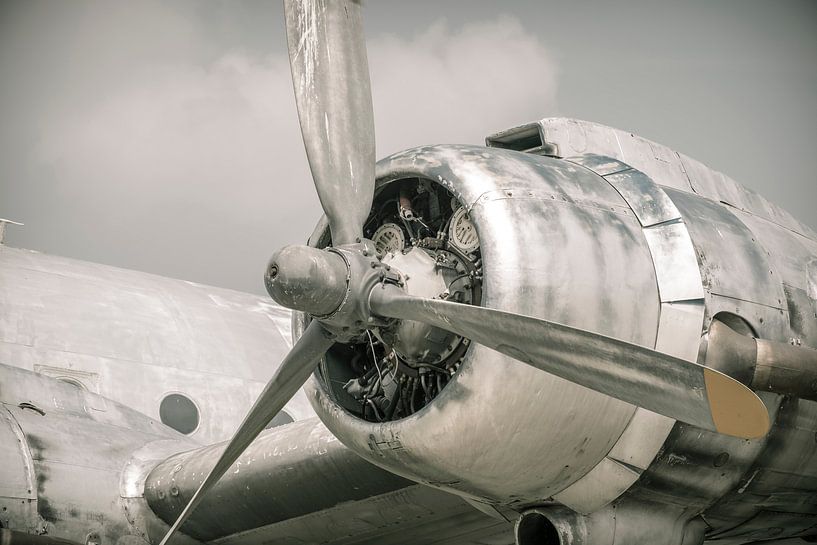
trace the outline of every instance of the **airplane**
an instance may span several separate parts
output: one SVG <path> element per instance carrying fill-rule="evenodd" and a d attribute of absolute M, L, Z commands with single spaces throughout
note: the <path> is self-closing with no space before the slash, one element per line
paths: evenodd
<path fill-rule="evenodd" d="M 492 134 L 483 146 L 443 145 L 417 147 L 375 162 L 373 118 L 360 3 L 353 1 L 285 0 L 288 45 L 299 117 L 315 186 L 325 214 L 306 245 L 285 247 L 274 254 L 264 275 L 267 289 L 275 303 L 292 311 L 292 345 L 229 441 L 206 445 L 183 434 L 193 427 L 161 425 L 133 391 L 119 401 L 92 392 L 78 375 L 28 372 L 35 350 L 24 364 L 0 366 L 3 411 L 0 516 L 3 543 L 498 543 L 575 545 L 745 543 L 793 538 L 817 542 L 817 234 L 780 208 L 727 177 L 678 152 L 630 133 L 581 120 L 549 118 Z M 106 338 L 113 347 L 136 336 L 119 330 L 117 316 L 151 304 L 127 289 L 127 272 L 107 292 L 121 294 L 101 328 L 75 334 Z M 24 287 L 33 275 L 60 281 L 52 259 L 3 247 L 0 257 L 22 263 L 15 278 Z M 317 416 L 266 429 L 301 388 Z M 193 286 L 188 298 L 171 304 L 193 340 L 205 342 L 192 320 L 205 305 L 182 309 L 179 304 L 204 300 L 210 288 Z M 33 304 L 22 319 L 9 314 L 15 344 L 25 346 L 26 327 L 46 321 Z M 231 306 L 223 296 L 221 309 L 249 322 L 272 310 L 254 311 L 255 301 Z M 259 380 L 254 368 L 222 395 L 229 403 L 241 388 Z M 137 349 L 151 344 L 149 334 L 136 346 L 135 368 L 157 364 Z M 189 374 L 201 385 L 210 363 L 195 359 Z M 169 337 L 159 311 L 142 321 Z M 213 408 L 227 371 L 211 375 Z M 88 276 L 90 290 L 113 270 L 101 267 Z M 134 383 L 132 387 L 156 393 L 163 385 Z M 65 333 L 79 317 L 66 314 Z M 167 294 L 187 288 L 175 282 Z"/>

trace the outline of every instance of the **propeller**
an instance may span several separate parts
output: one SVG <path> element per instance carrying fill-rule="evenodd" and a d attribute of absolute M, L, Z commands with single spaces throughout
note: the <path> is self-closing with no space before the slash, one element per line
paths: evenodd
<path fill-rule="evenodd" d="M 770 426 L 767 408 L 753 391 L 735 380 L 713 369 L 617 339 L 544 320 L 488 308 L 412 296 L 393 285 L 383 285 L 383 289 L 372 289 L 369 301 L 373 312 L 382 316 L 423 322 L 456 333 L 532 366 L 610 396 L 699 427 L 728 435 L 745 438 L 756 438 L 766 434 Z"/>
<path fill-rule="evenodd" d="M 476 306 L 411 296 L 393 284 L 382 283 L 390 268 L 377 259 L 372 242 L 364 239 L 362 228 L 373 201 L 375 154 L 372 103 L 359 0 L 284 0 L 289 56 L 300 123 L 314 184 L 330 226 L 333 246 L 324 250 L 300 246 L 285 247 L 273 256 L 265 274 L 266 289 L 280 305 L 312 315 L 311 323 L 283 361 L 219 458 L 161 542 L 166 544 L 225 472 L 304 383 L 328 349 L 336 342 L 346 342 L 364 335 L 372 327 L 390 327 L 389 318 L 422 322 L 456 333 L 533 366 L 589 388 L 691 424 L 730 435 L 749 438 L 764 435 L 770 426 L 765 406 L 750 389 L 715 370 L 619 340 L 535 318 Z"/>
<path fill-rule="evenodd" d="M 371 89 L 362 23 L 360 2 L 329 0 L 285 0 L 284 4 L 291 71 L 302 134 L 315 186 L 323 209 L 329 221 L 333 244 L 339 245 L 352 243 L 362 238 L 362 226 L 370 211 L 374 189 L 375 141 Z"/>
<path fill-rule="evenodd" d="M 313 321 L 285 357 L 219 458 L 159 545 L 165 545 L 189 516 L 204 497 L 208 490 L 217 482 L 272 419 L 301 387 L 325 353 L 334 343 L 333 336 L 316 321 Z"/>
<path fill-rule="evenodd" d="M 370 210 L 374 191 L 375 143 L 371 92 L 362 23 L 360 2 L 349 0 L 284 0 L 288 47 L 293 82 L 301 129 L 316 190 L 329 223 L 335 246 L 360 242 L 363 224 Z M 287 355 L 238 429 L 217 462 L 160 543 L 165 545 L 184 523 L 209 490 L 305 382 L 323 355 L 334 343 L 334 336 L 317 321 L 313 321 Z M 274 257 L 265 277 L 268 286 L 294 285 L 298 293 L 312 294 L 307 303 L 308 310 L 317 315 L 326 314 L 327 298 L 319 286 L 308 283 L 311 276 L 322 279 L 327 292 L 336 291 L 339 280 L 336 276 L 315 274 L 311 267 L 322 264 L 318 256 L 311 261 L 296 250 L 290 267 L 277 267 L 278 261 L 288 262 L 281 252 Z M 337 254 L 334 262 L 318 272 L 337 271 Z M 292 309 L 301 301 L 296 297 L 294 301 L 286 301 Z"/>

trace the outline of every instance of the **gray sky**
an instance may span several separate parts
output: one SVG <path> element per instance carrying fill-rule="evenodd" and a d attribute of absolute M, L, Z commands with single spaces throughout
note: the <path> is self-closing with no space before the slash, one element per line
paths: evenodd
<path fill-rule="evenodd" d="M 304 241 L 320 215 L 298 129 L 286 55 L 281 4 L 275 1 L 57 2 L 22 0 L 0 2 L 0 216 L 25 222 L 25 228 L 9 228 L 8 244 L 263 294 L 262 273 L 269 255 L 282 245 Z M 767 196 L 816 229 L 817 219 L 817 2 L 732 0 L 596 2 L 395 1 L 379 0 L 366 3 L 365 20 L 374 93 L 378 156 L 423 143 L 482 143 L 485 134 L 547 116 L 568 115 L 627 129 L 691 155 Z"/>

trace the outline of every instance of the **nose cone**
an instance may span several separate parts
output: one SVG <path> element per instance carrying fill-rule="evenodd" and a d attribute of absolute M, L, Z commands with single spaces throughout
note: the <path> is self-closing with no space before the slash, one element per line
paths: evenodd
<path fill-rule="evenodd" d="M 347 288 L 347 268 L 343 259 L 334 253 L 305 246 L 287 246 L 275 253 L 269 262 L 264 278 L 266 288 L 271 297 L 282 306 L 317 316 L 330 314 L 340 306 Z"/>

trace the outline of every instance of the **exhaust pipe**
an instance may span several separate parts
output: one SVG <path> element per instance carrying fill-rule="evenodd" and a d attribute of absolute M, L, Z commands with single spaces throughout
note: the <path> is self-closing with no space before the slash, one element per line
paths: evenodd
<path fill-rule="evenodd" d="M 716 318 L 711 324 L 707 337 L 705 365 L 721 371 L 756 390 L 772 392 L 817 401 L 817 350 L 811 348 L 750 337 L 737 332 Z"/>
<path fill-rule="evenodd" d="M 615 543 L 625 543 L 629 545 L 702 545 L 704 538 L 706 525 L 701 518 L 690 519 L 681 509 L 638 502 L 625 502 L 608 506 L 586 516 L 561 506 L 552 506 L 530 509 L 522 513 L 515 523 L 515 545 L 611 545 Z"/>

